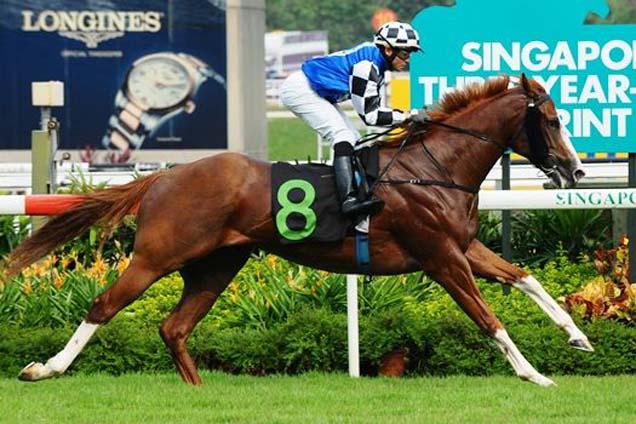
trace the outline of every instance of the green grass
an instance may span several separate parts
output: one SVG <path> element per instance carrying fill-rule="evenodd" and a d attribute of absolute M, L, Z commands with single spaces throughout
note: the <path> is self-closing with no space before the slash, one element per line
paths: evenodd
<path fill-rule="evenodd" d="M 277 118 L 268 120 L 268 159 L 274 161 L 278 160 L 285 161 L 294 160 L 305 161 L 309 157 L 316 161 L 317 157 L 317 133 L 313 131 L 310 127 L 298 118 Z M 328 157 L 328 152 L 323 152 L 324 157 Z"/>
<path fill-rule="evenodd" d="M 560 423 L 634 423 L 636 419 L 636 405 L 633 401 L 636 376 L 598 377 L 555 377 L 558 387 L 541 388 L 512 377 L 487 377 L 417 378 L 395 379 L 371 378 L 352 379 L 344 375 L 309 374 L 296 377 L 277 376 L 269 377 L 234 376 L 217 373 L 203 373 L 204 386 L 195 388 L 182 384 L 176 375 L 127 375 L 119 377 L 100 375 L 76 375 L 35 383 L 25 383 L 14 380 L 0 380 L 0 423 L 190 423 L 468 423 L 472 424 L 487 423 Z"/>

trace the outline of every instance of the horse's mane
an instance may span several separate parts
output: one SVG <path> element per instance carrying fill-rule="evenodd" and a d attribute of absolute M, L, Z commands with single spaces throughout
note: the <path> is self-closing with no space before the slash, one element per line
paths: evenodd
<path fill-rule="evenodd" d="M 495 78 L 490 79 L 483 83 L 472 83 L 460 90 L 455 90 L 444 95 L 441 101 L 430 110 L 429 115 L 432 120 L 438 121 L 442 121 L 447 119 L 451 116 L 466 108 L 471 104 L 477 101 L 490 98 L 508 89 L 510 78 L 506 75 Z"/>
<path fill-rule="evenodd" d="M 476 102 L 493 97 L 507 90 L 509 86 L 510 78 L 507 74 L 487 80 L 482 83 L 477 82 L 469 84 L 461 89 L 455 90 L 444 95 L 440 102 L 433 106 L 428 112 L 430 119 L 434 121 L 443 121 L 465 109 Z M 380 143 L 385 146 L 393 146 L 402 142 L 407 135 L 407 131 L 403 131 L 398 134 L 387 139 Z"/>

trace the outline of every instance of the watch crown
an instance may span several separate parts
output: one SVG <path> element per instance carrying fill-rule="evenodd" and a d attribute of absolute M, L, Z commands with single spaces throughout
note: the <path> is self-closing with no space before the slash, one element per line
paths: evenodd
<path fill-rule="evenodd" d="M 195 109 L 195 104 L 193 101 L 189 100 L 185 103 L 184 110 L 185 112 L 189 114 L 191 114 Z"/>

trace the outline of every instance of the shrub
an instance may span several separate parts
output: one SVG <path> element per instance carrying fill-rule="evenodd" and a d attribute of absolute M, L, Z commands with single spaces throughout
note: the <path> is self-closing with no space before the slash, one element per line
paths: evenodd
<path fill-rule="evenodd" d="M 469 319 L 457 311 L 452 311 L 434 320 L 426 321 L 424 336 L 426 349 L 424 357 L 410 359 L 418 359 L 418 368 L 409 368 L 410 372 L 415 374 L 436 375 L 451 375 L 455 374 L 468 375 L 486 375 L 508 373 L 505 362 L 500 352 L 490 339 L 483 335 Z"/>
<path fill-rule="evenodd" d="M 362 368 L 369 374 L 375 374 L 381 364 L 382 358 L 388 353 L 395 350 L 400 350 L 410 354 L 410 349 L 417 349 L 421 334 L 419 330 L 422 317 L 399 308 L 395 307 L 367 316 L 361 316 L 360 323 L 360 354 L 364 360 L 361 364 Z"/>
<path fill-rule="evenodd" d="M 479 211 L 479 220 L 480 226 L 476 238 L 489 248 L 491 250 L 500 252 L 502 248 L 501 221 L 501 215 L 494 212 L 486 211 Z"/>
<path fill-rule="evenodd" d="M 636 319 L 636 285 L 629 282 L 628 245 L 628 240 L 624 237 L 618 247 L 607 250 L 600 250 L 595 253 L 594 263 L 599 275 L 591 280 L 579 291 L 565 296 L 565 304 L 570 312 L 586 318 L 598 318 L 613 319 L 633 323 Z"/>
<path fill-rule="evenodd" d="M 23 216 L 0 216 L 0 259 L 5 256 L 19 244 L 21 240 L 26 237 L 30 228 L 30 218 Z"/>
<path fill-rule="evenodd" d="M 104 372 L 114 375 L 118 375 L 128 372 L 149 372 L 173 370 L 174 366 L 170 355 L 159 335 L 158 327 L 153 328 L 145 325 L 137 320 L 124 316 L 118 316 L 109 323 L 98 330 L 88 346 L 79 357 L 74 368 L 77 372 L 91 373 L 98 372 Z"/>
<path fill-rule="evenodd" d="M 345 314 L 336 314 L 324 309 L 304 309 L 279 326 L 280 342 L 285 372 L 294 374 L 314 370 L 328 371 L 345 370 L 347 358 L 347 323 Z"/>
<path fill-rule="evenodd" d="M 344 277 L 317 271 L 268 256 L 254 258 L 220 298 L 212 313 L 202 321 L 189 342 L 194 359 L 204 367 L 258 375 L 282 372 L 293 374 L 310 370 L 342 371 L 347 369 L 345 288 Z M 384 354 L 396 347 L 404 349 L 407 356 L 407 371 L 412 374 L 511 374 L 510 368 L 492 342 L 481 334 L 442 288 L 419 273 L 394 277 L 380 277 L 359 285 L 360 303 L 360 342 L 362 372 L 374 376 Z M 107 261 L 96 261 L 89 269 L 71 259 L 51 257 L 35 266 L 0 290 L 0 373 L 14 374 L 30 360 L 44 360 L 62 348 L 85 313 L 93 297 L 116 277 L 117 270 L 104 271 Z M 516 290 L 504 297 L 500 285 L 479 282 L 485 299 L 506 326 L 521 350 L 540 370 L 554 372 L 615 373 L 633 367 L 614 352 L 630 352 L 635 329 L 615 322 L 601 323 L 593 320 L 582 327 L 598 351 L 590 356 L 566 348 L 566 337 L 527 296 Z M 178 301 L 183 283 L 177 273 L 156 282 L 139 300 L 124 309 L 108 326 L 102 327 L 72 370 L 84 372 L 105 371 L 115 374 L 130 371 L 173 370 L 170 357 L 158 334 L 158 327 Z M 541 269 L 530 270 L 554 297 L 568 295 L 598 274 L 592 262 L 570 263 L 564 254 Z M 612 331 L 626 339 L 617 341 Z"/>
<path fill-rule="evenodd" d="M 611 214 L 609 210 L 593 210 L 531 210 L 523 211 L 513 215 L 512 228 L 512 244 L 515 260 L 527 265 L 535 266 L 545 264 L 553 258 L 557 249 L 561 247 L 571 261 L 576 261 L 583 255 L 589 255 L 600 247 L 609 247 L 611 243 Z"/>
<path fill-rule="evenodd" d="M 282 260 L 274 256 L 261 253 L 251 259 L 220 298 L 213 310 L 213 314 L 220 326 L 267 327 L 286 320 L 294 314 L 307 307 L 327 309 L 336 313 L 346 313 L 346 276 L 339 274 L 334 274 L 317 270 Z M 427 296 L 433 283 L 421 273 L 387 277 L 375 277 L 371 281 L 359 282 L 359 309 L 361 314 L 368 314 L 397 306 L 407 308 L 417 308 L 417 304 Z"/>
<path fill-rule="evenodd" d="M 282 361 L 280 356 L 278 332 L 274 329 L 266 328 L 227 328 L 219 331 L 203 324 L 195 331 L 190 344 L 192 353 L 198 364 L 210 369 L 219 369 L 233 373 L 243 373 L 255 375 L 262 375 L 281 372 L 281 365 Z M 204 331 L 211 329 L 215 331 Z"/>
<path fill-rule="evenodd" d="M 0 375 L 6 377 L 16 377 L 22 368 L 32 361 L 49 358 L 56 354 L 65 344 L 72 334 L 71 328 L 56 329 L 44 327 L 40 328 L 29 328 L 10 325 L 0 320 Z"/>
<path fill-rule="evenodd" d="M 346 369 L 347 348 L 346 316 L 323 309 L 303 309 L 289 317 L 288 321 L 279 323 L 266 328 L 231 328 L 219 329 L 209 324 L 203 324 L 192 337 L 193 353 L 199 363 L 212 368 L 219 368 L 229 372 L 259 375 L 283 372 L 293 374 L 312 370 L 333 371 Z"/>
<path fill-rule="evenodd" d="M 94 258 L 94 262 L 87 267 L 74 259 L 74 255 L 61 258 L 51 255 L 34 264 L 0 288 L 0 321 L 27 327 L 38 327 L 45 326 L 56 328 L 79 322 L 86 315 L 94 298 L 116 281 L 120 271 L 128 264 L 128 258 L 122 257 L 116 264 L 110 264 L 98 255 Z"/>
<path fill-rule="evenodd" d="M 346 316 L 325 310 L 303 310 L 284 323 L 268 328 L 231 328 L 219 329 L 209 322 L 203 324 L 188 342 L 194 358 L 201 367 L 257 375 L 280 373 L 294 374 L 312 370 L 329 372 L 347 370 L 346 329 Z M 605 320 L 595 320 L 580 326 L 597 350 L 593 353 L 582 352 L 567 347 L 567 336 L 554 325 L 520 321 L 507 324 L 508 332 L 526 358 L 542 373 L 599 375 L 620 374 L 636 372 L 636 364 L 632 354 L 636 348 L 636 328 Z M 397 324 L 403 328 L 410 328 L 407 335 L 407 372 L 411 375 L 513 375 L 512 369 L 492 341 L 481 333 L 460 311 L 451 311 L 437 318 L 424 317 L 421 321 Z M 128 372 L 174 371 L 170 356 L 156 330 L 123 315 L 101 328 L 68 372 L 107 372 L 113 374 Z M 31 360 L 46 360 L 62 348 L 74 329 L 24 328 L 0 324 L 0 376 L 13 377 Z M 363 374 L 377 374 L 377 360 L 384 348 L 372 344 L 384 337 L 373 330 L 382 322 L 397 323 L 386 315 L 371 325 L 371 321 L 361 320 L 361 362 Z"/>

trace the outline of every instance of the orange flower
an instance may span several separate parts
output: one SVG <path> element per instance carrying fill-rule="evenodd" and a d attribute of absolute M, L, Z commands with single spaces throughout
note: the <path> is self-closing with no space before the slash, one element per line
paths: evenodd
<path fill-rule="evenodd" d="M 122 257 L 119 261 L 116 266 L 116 270 L 120 276 L 126 269 L 127 269 L 130 263 L 130 258 L 126 257 Z"/>
<path fill-rule="evenodd" d="M 69 266 L 71 262 L 71 259 L 68 257 L 63 257 L 60 262 L 60 266 L 61 270 L 66 270 Z"/>
<path fill-rule="evenodd" d="M 96 253 L 95 259 L 88 272 L 89 275 L 94 278 L 102 278 L 106 274 L 107 268 L 107 264 L 103 259 L 100 253 Z"/>
<path fill-rule="evenodd" d="M 59 290 L 61 290 L 64 283 L 64 279 L 55 268 L 53 271 L 53 284 L 59 292 Z"/>
<path fill-rule="evenodd" d="M 273 255 L 268 255 L 266 260 L 268 265 L 271 267 L 269 268 L 275 269 L 279 258 Z"/>

